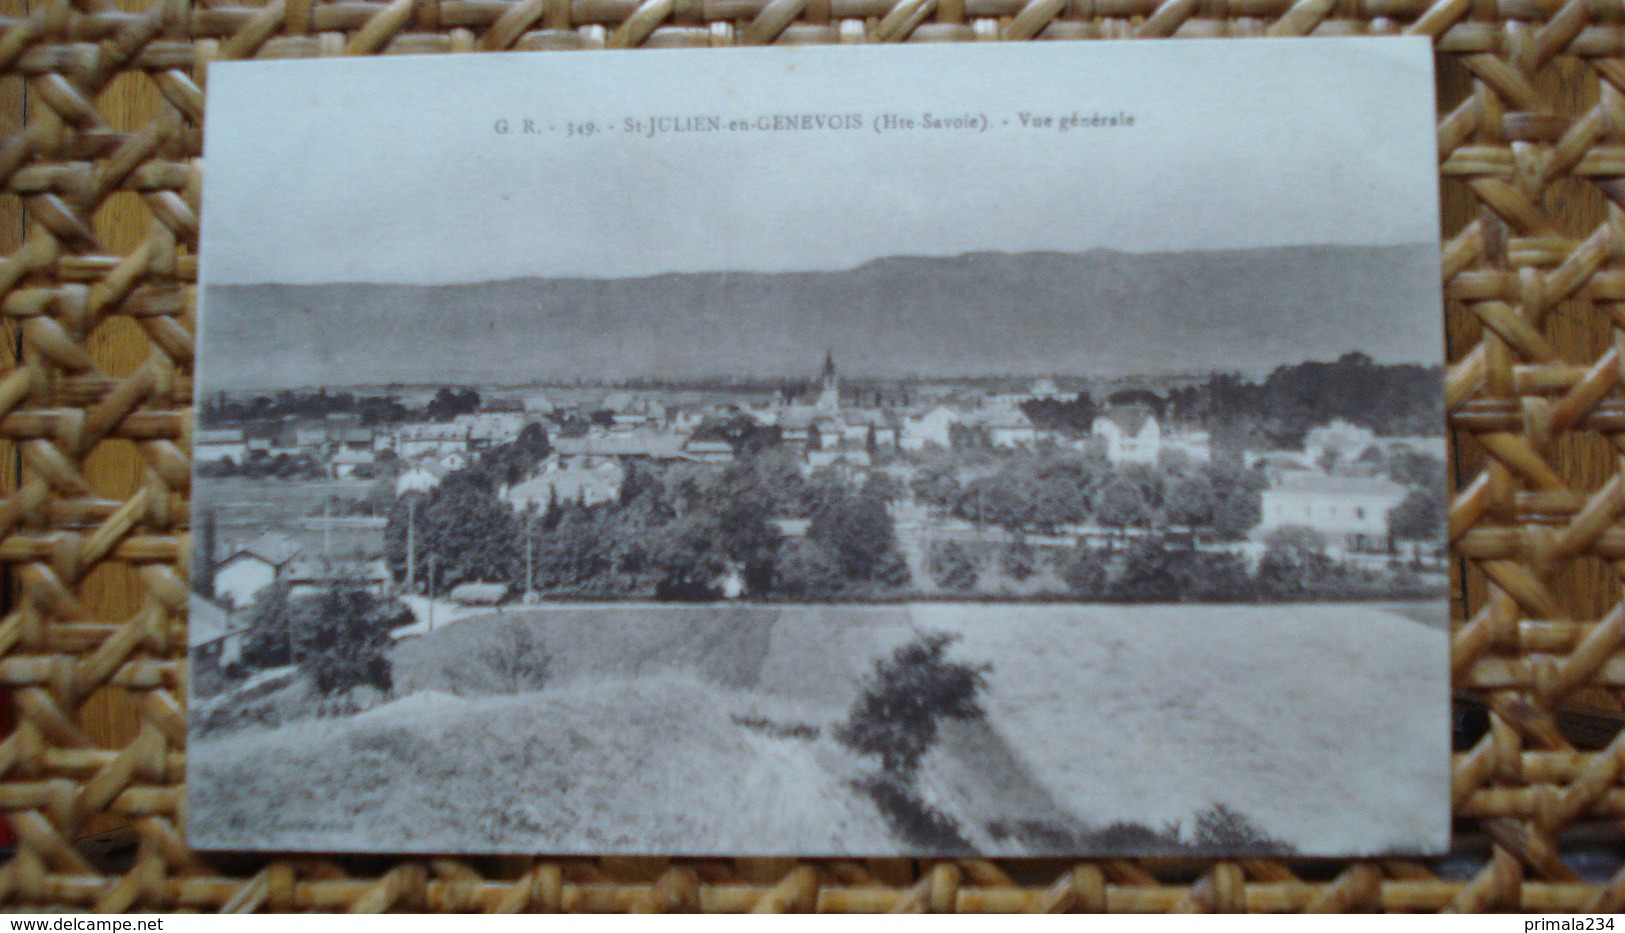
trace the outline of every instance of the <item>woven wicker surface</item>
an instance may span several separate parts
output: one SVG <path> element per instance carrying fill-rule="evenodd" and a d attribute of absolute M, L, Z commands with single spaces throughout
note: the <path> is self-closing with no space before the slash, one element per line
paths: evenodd
<path fill-rule="evenodd" d="M 1616 734 L 1625 692 L 1625 614 L 1615 577 L 1625 562 L 1625 392 L 1620 391 L 1625 300 L 1625 10 L 1618 0 L 679 0 L 394 0 L 390 2 L 275 0 L 262 8 L 172 0 L 0 1 L 0 320 L 12 351 L 0 380 L 0 556 L 12 584 L 0 624 L 0 679 L 15 705 L 16 731 L 0 744 L 0 804 L 21 842 L 0 870 L 0 905 L 20 909 L 178 910 L 1079 910 L 1084 911 L 1613 910 L 1625 905 L 1625 874 L 1614 861 L 1581 875 L 1573 846 L 1620 850 L 1625 814 L 1625 738 Z M 1429 34 L 1440 49 L 1439 154 L 1446 198 L 1442 272 L 1449 300 L 1449 403 L 1457 450 L 1451 528 L 1460 559 L 1452 659 L 1459 704 L 1486 723 L 1455 756 L 1453 796 L 1462 855 L 1448 861 L 974 862 L 599 859 L 379 859 L 199 857 L 183 843 L 184 666 L 191 378 L 203 92 L 208 61 L 252 57 L 818 42 L 1398 34 Z"/>

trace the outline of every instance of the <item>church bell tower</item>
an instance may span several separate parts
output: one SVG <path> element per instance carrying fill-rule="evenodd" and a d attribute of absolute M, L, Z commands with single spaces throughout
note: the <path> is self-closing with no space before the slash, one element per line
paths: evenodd
<path fill-rule="evenodd" d="M 840 397 L 839 378 L 833 358 L 832 351 L 827 351 L 822 374 L 820 394 L 816 406 L 820 411 L 831 412 L 839 411 L 840 406 Z"/>

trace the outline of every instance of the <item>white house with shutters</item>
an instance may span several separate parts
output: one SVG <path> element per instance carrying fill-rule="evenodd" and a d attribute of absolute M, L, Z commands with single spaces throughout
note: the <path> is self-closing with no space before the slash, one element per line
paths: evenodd
<path fill-rule="evenodd" d="M 1299 471 L 1283 473 L 1261 495 L 1261 520 L 1254 537 L 1263 538 L 1278 529 L 1291 526 L 1306 527 L 1320 533 L 1331 547 L 1341 550 L 1385 550 L 1390 544 L 1388 513 L 1403 501 L 1407 493 L 1407 488 L 1383 476 L 1348 476 Z"/>

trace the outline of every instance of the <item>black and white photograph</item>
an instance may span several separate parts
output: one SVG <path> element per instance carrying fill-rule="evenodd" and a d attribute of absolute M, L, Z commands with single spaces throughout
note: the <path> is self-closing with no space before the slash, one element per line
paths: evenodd
<path fill-rule="evenodd" d="M 1439 853 L 1449 844 L 1447 456 L 1430 46 L 1426 40 L 1316 40 L 554 54 L 215 64 L 210 74 L 194 458 L 187 835 L 203 849 L 359 852 L 759 855 L 1366 855 Z"/>

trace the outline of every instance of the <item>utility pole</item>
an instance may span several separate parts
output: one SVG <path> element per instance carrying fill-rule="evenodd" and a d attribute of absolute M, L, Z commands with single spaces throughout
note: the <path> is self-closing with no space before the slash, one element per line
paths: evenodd
<path fill-rule="evenodd" d="M 408 498 L 408 514 L 407 569 L 407 593 L 415 593 L 415 515 L 416 497 Z"/>
<path fill-rule="evenodd" d="M 533 576 L 533 540 L 534 516 L 527 518 L 525 539 L 526 547 L 526 563 L 525 602 L 529 603 L 534 601 Z"/>
<path fill-rule="evenodd" d="M 435 555 L 431 553 L 428 559 L 428 570 L 429 574 L 427 598 L 428 602 L 428 630 L 431 634 L 434 629 L 434 599 L 436 562 Z"/>
<path fill-rule="evenodd" d="M 331 494 L 326 494 L 324 498 L 323 537 L 323 554 L 324 562 L 330 559 L 331 518 Z"/>

